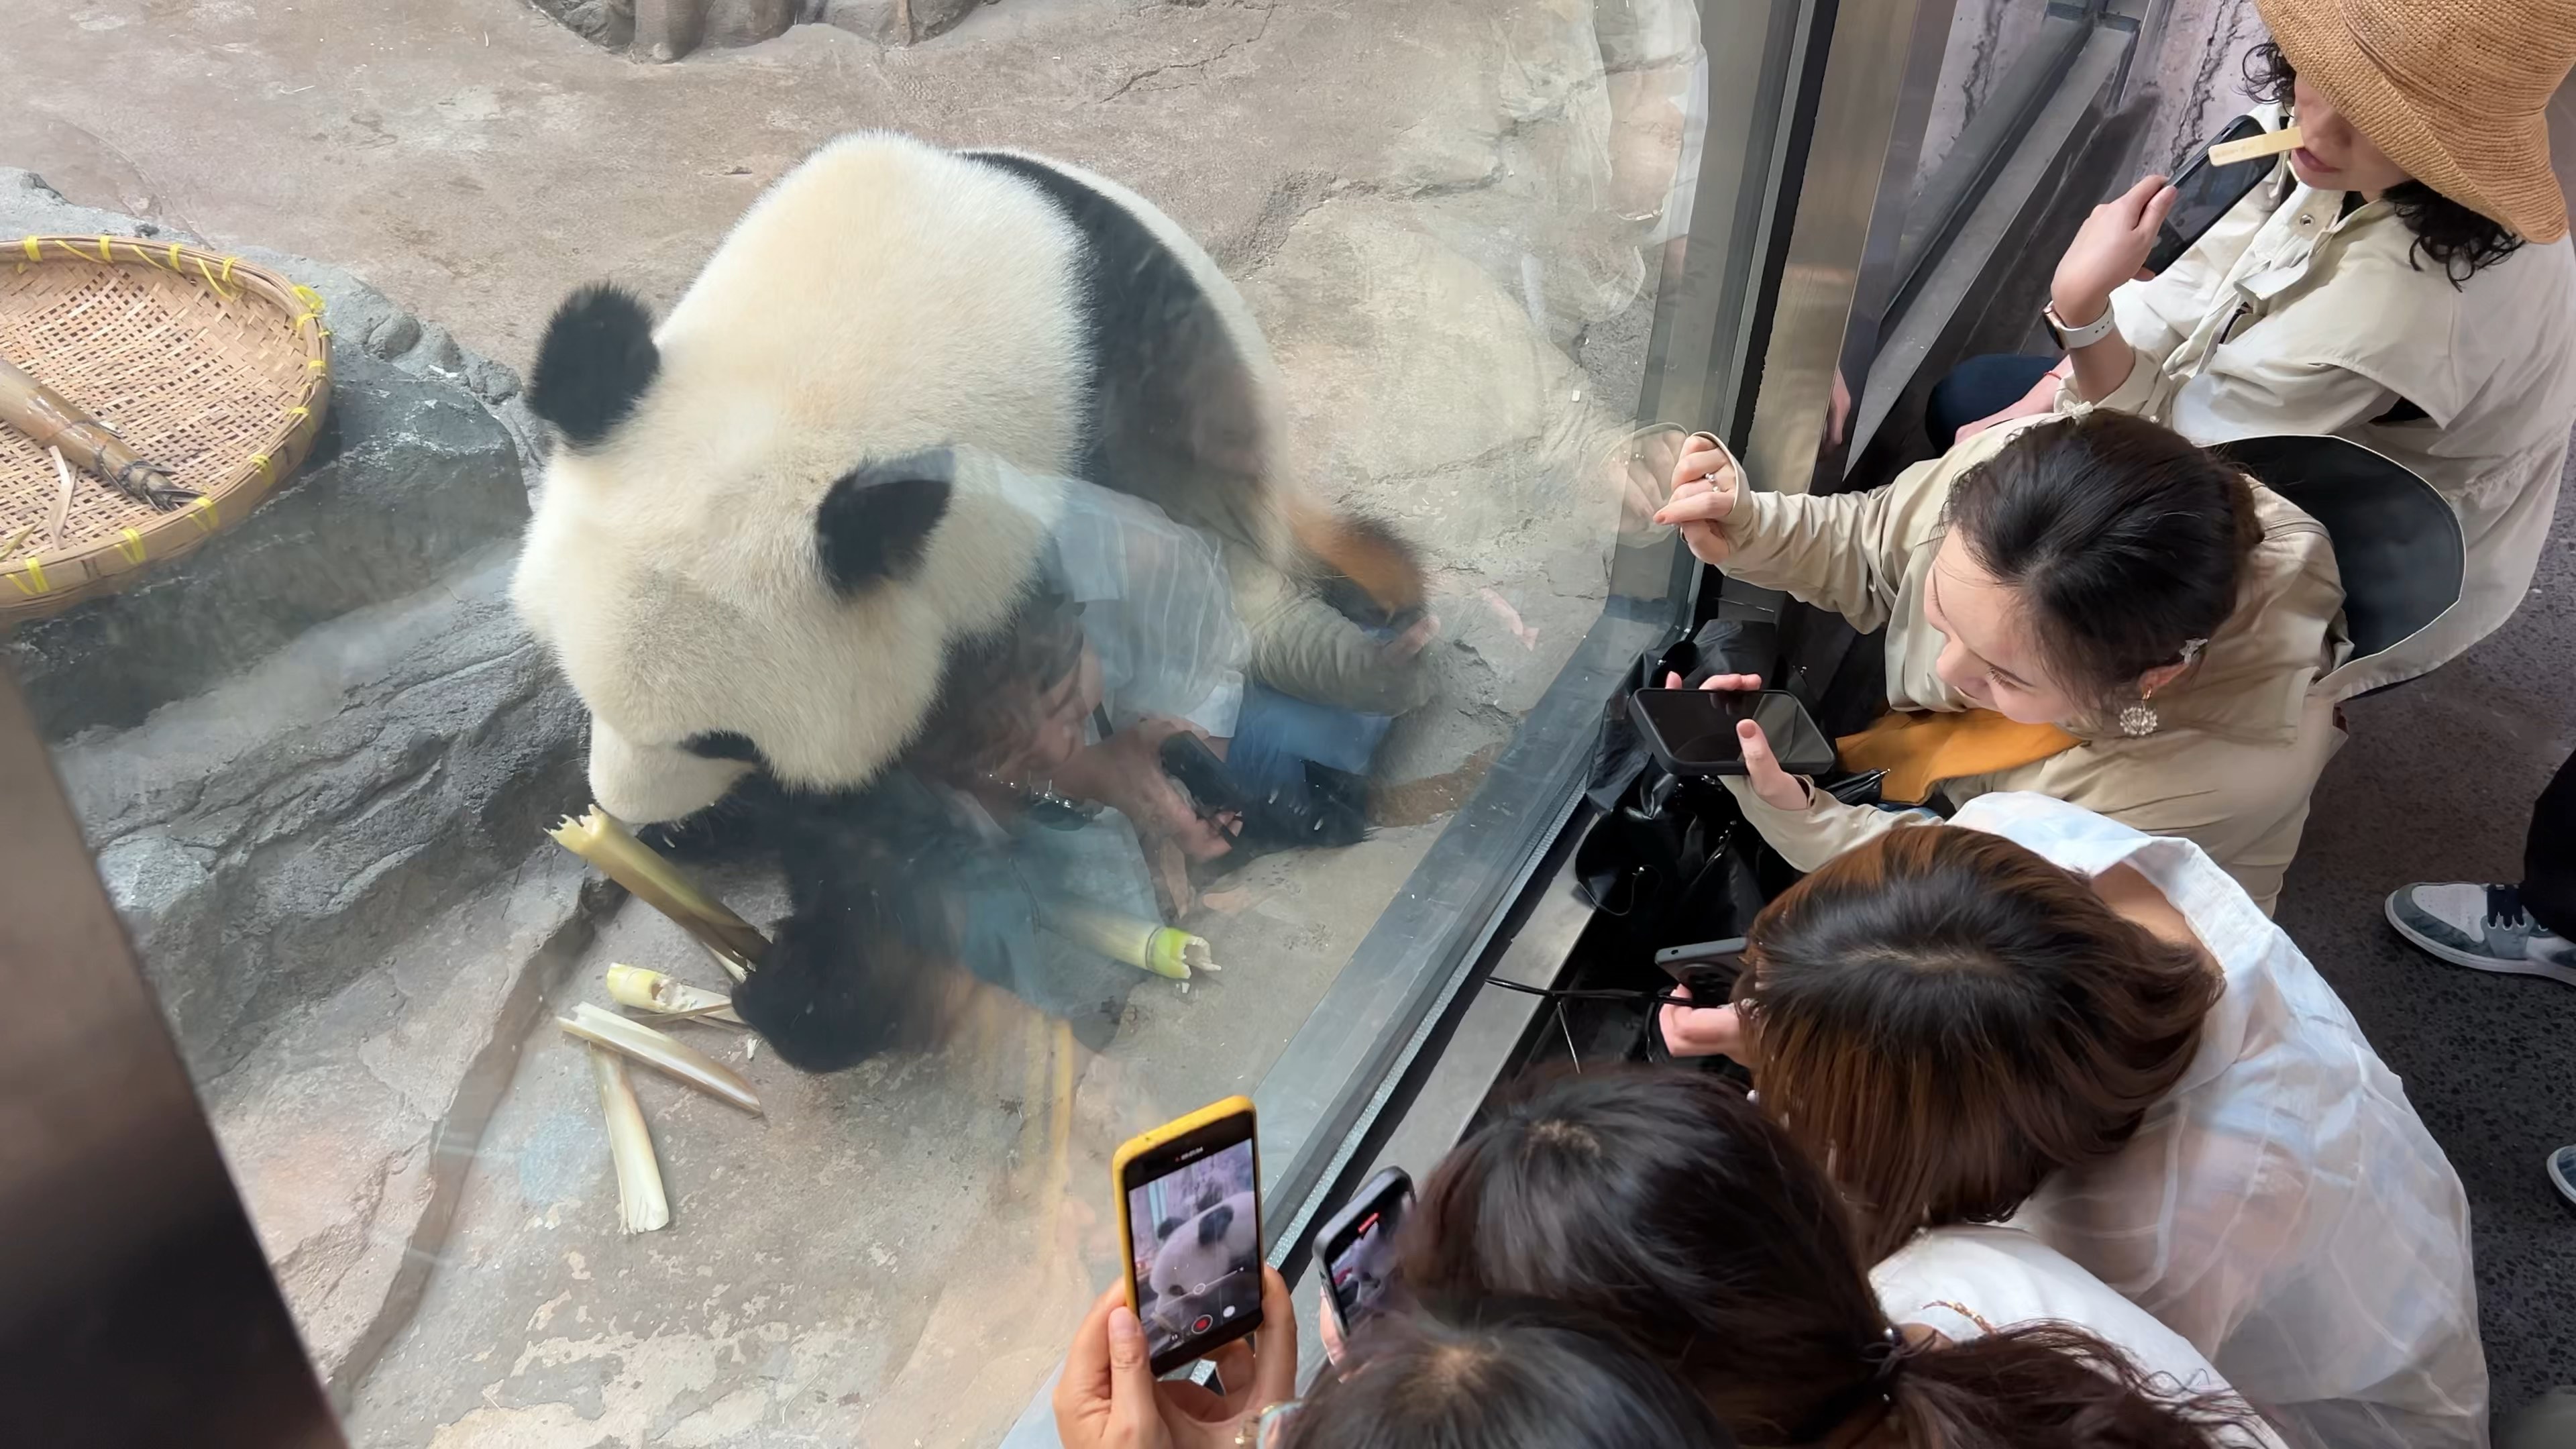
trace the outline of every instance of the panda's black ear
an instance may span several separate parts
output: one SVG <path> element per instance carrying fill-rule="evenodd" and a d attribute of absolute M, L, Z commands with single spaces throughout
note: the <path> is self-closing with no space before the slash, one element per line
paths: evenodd
<path fill-rule="evenodd" d="M 1202 1246 L 1212 1246 L 1222 1241 L 1230 1227 L 1234 1217 L 1234 1210 L 1230 1204 L 1223 1204 L 1202 1214 L 1198 1220 L 1198 1243 Z"/>
<path fill-rule="evenodd" d="M 908 575 L 919 566 L 930 534 L 949 507 L 956 462 L 950 449 L 939 448 L 856 468 L 836 481 L 819 505 L 816 520 L 819 559 L 828 584 L 846 598 L 886 579 Z"/>
<path fill-rule="evenodd" d="M 531 410 L 554 426 L 574 448 L 592 447 L 629 416 L 658 373 L 659 359 L 649 309 L 635 295 L 603 282 L 578 289 L 558 307 L 548 325 L 528 385 Z"/>
<path fill-rule="evenodd" d="M 1169 1217 L 1162 1220 L 1156 1227 L 1155 1235 L 1158 1242 L 1169 1239 L 1185 1220 L 1177 1217 Z"/>

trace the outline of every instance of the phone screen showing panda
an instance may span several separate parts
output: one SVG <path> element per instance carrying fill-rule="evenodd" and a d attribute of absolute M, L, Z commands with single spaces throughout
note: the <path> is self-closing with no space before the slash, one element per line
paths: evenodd
<path fill-rule="evenodd" d="M 1332 1285 L 1332 1310 L 1342 1322 L 1342 1333 L 1349 1333 L 1385 1304 L 1396 1283 L 1396 1231 L 1414 1200 L 1414 1184 L 1400 1171 L 1389 1171 L 1369 1185 L 1379 1189 L 1362 1195 L 1351 1211 L 1324 1231 L 1324 1281 Z"/>
<path fill-rule="evenodd" d="M 1130 1165 L 1127 1190 L 1136 1298 L 1155 1373 L 1162 1373 L 1252 1331 L 1260 1321 L 1263 1266 L 1256 1191 L 1256 1162 L 1253 1142 L 1246 1136 L 1224 1143 L 1175 1143 L 1176 1154 Z"/>

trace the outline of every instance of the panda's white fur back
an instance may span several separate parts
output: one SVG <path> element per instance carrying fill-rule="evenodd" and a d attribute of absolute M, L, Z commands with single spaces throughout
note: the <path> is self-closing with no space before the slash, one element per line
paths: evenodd
<path fill-rule="evenodd" d="M 1086 353 L 1074 277 L 1081 246 L 1070 224 L 1033 187 L 994 169 L 898 135 L 862 134 L 836 141 L 784 178 L 747 213 L 655 334 L 661 370 L 630 417 L 591 450 L 559 449 L 549 467 L 514 586 L 518 604 L 597 717 L 592 787 L 604 807 L 634 820 L 666 819 L 713 802 L 744 768 L 686 754 L 677 743 L 712 730 L 748 733 L 783 781 L 820 787 L 861 784 L 904 746 L 935 698 L 949 642 L 1007 619 L 1028 581 L 1054 505 L 1028 478 L 1004 474 L 981 449 L 1040 479 L 1066 471 L 1082 439 Z M 957 488 L 912 580 L 845 602 L 828 587 L 816 553 L 815 510 L 834 480 L 858 463 L 959 442 Z"/>

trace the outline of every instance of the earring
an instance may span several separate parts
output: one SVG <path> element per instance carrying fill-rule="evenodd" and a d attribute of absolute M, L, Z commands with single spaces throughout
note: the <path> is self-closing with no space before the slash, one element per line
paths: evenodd
<path fill-rule="evenodd" d="M 2118 723 L 2123 735 L 2134 738 L 2152 735 L 2160 728 L 2160 716 L 2150 703 L 2154 687 L 2143 690 L 2138 704 L 2123 708 L 2118 717 Z"/>

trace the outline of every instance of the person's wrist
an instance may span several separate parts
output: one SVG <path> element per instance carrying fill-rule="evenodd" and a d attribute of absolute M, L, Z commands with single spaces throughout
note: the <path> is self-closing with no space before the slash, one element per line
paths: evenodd
<path fill-rule="evenodd" d="M 2065 288 L 2053 288 L 2051 302 L 2060 324 L 2070 330 L 2079 330 L 2090 326 L 2101 319 L 2111 306 L 2109 296 L 2088 292 L 2077 293 Z"/>

